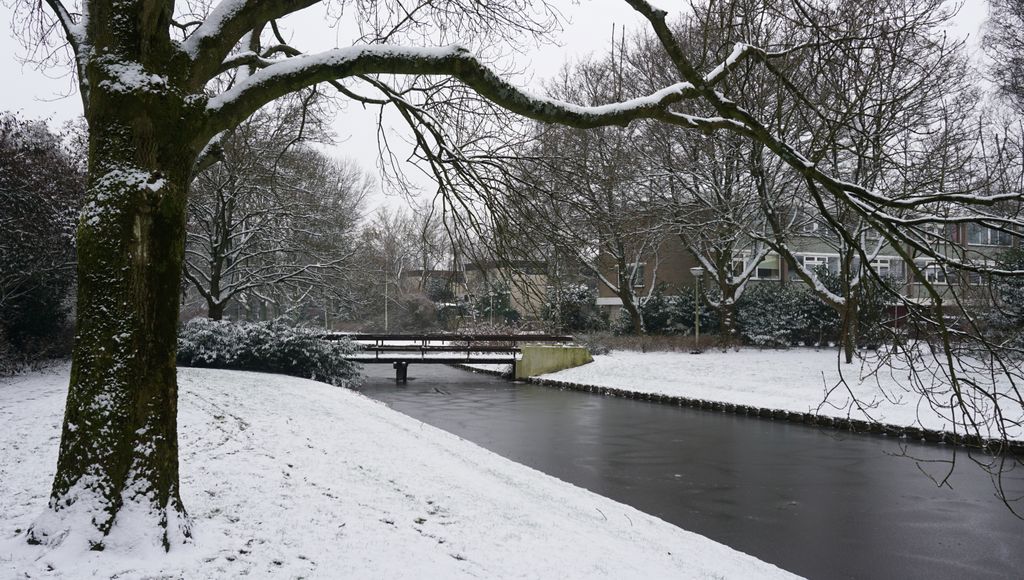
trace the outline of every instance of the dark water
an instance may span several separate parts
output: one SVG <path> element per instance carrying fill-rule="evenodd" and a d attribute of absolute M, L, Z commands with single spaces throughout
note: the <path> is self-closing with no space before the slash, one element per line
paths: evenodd
<path fill-rule="evenodd" d="M 521 384 L 441 366 L 411 364 L 409 384 L 396 386 L 390 366 L 366 364 L 367 381 L 362 391 L 399 411 L 460 436 L 511 459 L 616 500 L 809 578 L 1024 578 L 1024 524 L 996 498 L 990 476 L 973 465 L 965 451 L 956 452 L 956 466 L 950 480 L 953 489 L 938 488 L 920 469 L 939 477 L 946 475 L 954 451 L 940 446 L 906 445 L 886 437 L 848 436 L 809 427 Z M 1024 468 L 1006 475 L 1003 486 L 1024 496 Z M 901 453 L 940 463 L 914 462 Z"/>

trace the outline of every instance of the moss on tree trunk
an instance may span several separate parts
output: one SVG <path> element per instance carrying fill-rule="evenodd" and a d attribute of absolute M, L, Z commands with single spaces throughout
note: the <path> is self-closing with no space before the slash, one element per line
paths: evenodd
<path fill-rule="evenodd" d="M 59 459 L 48 510 L 31 526 L 29 541 L 57 544 L 70 534 L 80 536 L 94 549 L 101 549 L 118 535 L 119 524 L 136 535 L 141 530 L 166 547 L 186 540 L 191 533 L 179 493 L 177 422 L 176 340 L 185 231 L 185 201 L 197 150 L 183 137 L 190 134 L 189 119 L 195 117 L 172 89 L 140 94 L 113 82 L 109 75 L 112 68 L 101 62 L 90 67 L 87 119 L 90 127 L 88 191 L 78 230 L 78 293 L 76 337 Z M 128 525 L 127 519 L 144 519 L 141 525 Z"/>

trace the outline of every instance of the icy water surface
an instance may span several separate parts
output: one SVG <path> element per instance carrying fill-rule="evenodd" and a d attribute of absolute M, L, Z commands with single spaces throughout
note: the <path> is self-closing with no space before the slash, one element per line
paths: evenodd
<path fill-rule="evenodd" d="M 391 366 L 366 364 L 364 393 L 424 422 L 446 430 L 511 459 L 629 505 L 809 578 L 899 578 L 958 579 L 1024 577 L 1024 521 L 1014 517 L 994 495 L 992 481 L 959 450 L 950 488 L 939 489 L 920 469 L 941 478 L 948 470 L 947 463 L 919 463 L 899 455 L 905 452 L 927 461 L 952 459 L 952 449 L 927 445 L 905 445 L 886 437 L 844 435 L 809 427 L 510 382 L 437 365 L 410 365 L 408 385 L 395 385 Z M 1018 469 L 1003 479 L 1011 494 L 1024 495 L 1024 470 Z"/>

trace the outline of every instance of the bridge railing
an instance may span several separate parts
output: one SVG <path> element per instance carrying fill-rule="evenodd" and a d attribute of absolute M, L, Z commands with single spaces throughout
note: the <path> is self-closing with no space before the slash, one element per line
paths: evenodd
<path fill-rule="evenodd" d="M 574 337 L 566 335 L 534 334 L 458 334 L 436 333 L 412 334 L 362 333 L 327 333 L 321 336 L 327 340 L 338 340 L 349 339 L 355 341 L 405 341 L 426 343 L 433 342 L 460 342 L 479 343 L 496 342 L 517 344 L 527 342 L 536 342 L 569 343 L 574 341 Z"/>
<path fill-rule="evenodd" d="M 351 340 L 364 355 L 352 357 L 354 361 L 362 363 L 392 364 L 396 371 L 396 378 L 401 381 L 405 380 L 407 368 L 409 363 L 428 364 L 516 364 L 517 356 L 521 351 L 520 345 L 541 343 L 560 344 L 575 342 L 573 336 L 542 334 L 449 334 L 435 333 L 413 334 L 353 333 L 328 333 L 321 336 L 326 340 Z"/>

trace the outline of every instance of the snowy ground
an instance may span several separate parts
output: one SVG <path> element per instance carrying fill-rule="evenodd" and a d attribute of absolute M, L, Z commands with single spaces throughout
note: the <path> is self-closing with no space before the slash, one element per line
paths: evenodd
<path fill-rule="evenodd" d="M 698 355 L 673 352 L 644 353 L 619 351 L 596 356 L 594 363 L 542 376 L 546 378 L 576 383 L 799 412 L 814 412 L 835 417 L 865 419 L 900 425 L 952 431 L 953 420 L 963 424 L 960 417 L 951 417 L 949 409 L 931 405 L 919 393 L 921 386 L 910 382 L 908 367 L 882 365 L 880 372 L 875 361 L 856 361 L 850 365 L 840 365 L 836 350 L 801 349 L 769 350 L 747 349 L 726 352 L 708 351 Z M 1024 411 L 1009 399 L 1003 399 L 1004 413 L 1011 419 L 1024 417 Z M 936 392 L 949 391 L 941 373 L 928 379 L 928 387 Z M 978 399 L 978 416 L 989 421 L 991 417 L 986 400 Z M 1024 439 L 1024 427 L 1011 427 L 1010 438 Z M 989 426 L 983 426 L 988 436 L 994 437 L 998 434 Z M 855 403 L 855 398 L 867 406 L 861 410 Z M 840 385 L 840 371 L 847 385 Z M 945 394 L 937 398 L 948 400 Z"/>
<path fill-rule="evenodd" d="M 0 577 L 233 578 L 237 577 L 326 578 L 770 578 L 791 576 L 775 567 L 640 512 L 505 459 L 457 437 L 421 423 L 355 393 L 310 381 L 274 375 L 197 369 L 179 370 L 183 498 L 195 521 L 195 544 L 165 555 L 149 550 L 66 553 L 26 545 L 20 533 L 44 507 L 55 463 L 67 378 L 67 368 L 0 381 Z"/>

